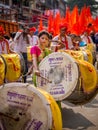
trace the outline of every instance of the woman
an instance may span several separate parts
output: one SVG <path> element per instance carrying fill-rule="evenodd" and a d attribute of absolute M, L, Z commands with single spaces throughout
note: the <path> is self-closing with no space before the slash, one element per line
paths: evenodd
<path fill-rule="evenodd" d="M 33 73 L 34 71 L 33 78 L 33 82 L 36 87 L 36 75 L 39 76 L 40 76 L 40 73 L 38 65 L 39 65 L 39 64 L 45 56 L 47 56 L 50 52 L 50 50 L 46 47 L 48 47 L 50 35 L 49 34 L 47 31 L 41 31 L 38 36 L 39 38 L 39 44 L 35 46 L 34 45 L 31 49 L 32 61 L 33 66 L 32 64 Z"/>

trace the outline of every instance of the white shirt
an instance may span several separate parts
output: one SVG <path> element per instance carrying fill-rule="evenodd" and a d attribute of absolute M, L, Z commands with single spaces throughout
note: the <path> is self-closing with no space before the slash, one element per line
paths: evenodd
<path fill-rule="evenodd" d="M 89 35 L 87 39 L 87 36 L 83 35 L 81 37 L 82 41 L 84 41 L 87 45 L 89 43 L 88 39 L 89 37 L 90 43 L 94 43 L 93 42 L 90 36 Z"/>
<path fill-rule="evenodd" d="M 32 36 L 28 35 L 27 34 L 28 38 L 30 44 L 28 44 L 26 39 L 22 37 L 24 36 L 22 34 L 19 38 L 18 40 L 17 38 L 21 33 L 22 32 L 17 32 L 15 38 L 14 37 L 15 45 L 14 51 L 17 52 L 25 52 L 26 54 L 27 50 L 27 47 L 30 46 L 31 46 L 31 37 Z"/>
<path fill-rule="evenodd" d="M 31 37 L 31 46 L 34 46 L 39 44 L 39 40 L 38 36 L 34 35 L 32 36 Z"/>
<path fill-rule="evenodd" d="M 6 41 L 7 42 L 7 40 L 5 41 L 0 41 L 0 54 L 5 53 L 3 54 L 8 54 L 8 49 Z M 8 42 L 8 44 L 9 44 L 9 43 Z"/>
<path fill-rule="evenodd" d="M 71 38 L 68 36 L 66 36 L 66 39 L 68 43 L 68 48 L 71 49 L 73 48 L 73 44 Z M 52 50 L 55 50 L 56 45 L 58 45 L 58 42 L 52 42 L 51 45 Z M 52 40 L 57 41 L 59 40 L 59 35 L 55 36 Z M 66 50 L 66 46 L 63 48 L 61 49 Z M 62 38 L 62 40 L 63 40 L 63 39 Z"/>

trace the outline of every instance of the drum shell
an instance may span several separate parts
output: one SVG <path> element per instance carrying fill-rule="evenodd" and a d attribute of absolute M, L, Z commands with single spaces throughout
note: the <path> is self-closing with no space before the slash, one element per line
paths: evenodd
<path fill-rule="evenodd" d="M 87 79 L 85 77 L 84 80 L 82 76 L 81 78 L 81 74 L 83 76 L 81 73 L 84 71 L 81 69 L 79 69 L 80 72 L 80 77 L 77 83 L 76 87 L 70 96 L 65 99 L 67 101 L 73 104 L 78 105 L 83 105 L 89 102 L 96 96 L 98 92 L 97 83 L 97 74 L 95 69 L 95 73 L 96 74 L 92 75 L 92 79 L 94 75 L 95 79 L 94 81 L 91 82 L 94 82 L 95 81 L 94 85 L 93 83 L 93 88 L 92 89 L 88 89 L 88 90 L 83 87 L 85 87 L 84 84 L 85 86 L 84 81 L 85 83 Z M 85 73 L 86 75 L 88 74 L 86 73 Z M 90 80 L 89 77 L 88 80 Z"/>
<path fill-rule="evenodd" d="M 32 62 L 32 54 L 31 56 L 30 51 L 32 46 L 28 46 L 30 47 L 27 47 L 27 58 L 29 62 Z"/>
<path fill-rule="evenodd" d="M 4 82 L 6 71 L 6 64 L 3 57 L 0 55 L 0 84 L 1 86 Z"/>
<path fill-rule="evenodd" d="M 3 98 L 3 102 L 1 99 L 0 102 L 1 106 L 2 104 L 2 108 L 0 108 L 0 113 L 3 113 L 3 115 L 7 113 L 12 116 L 14 117 L 18 117 L 17 116 L 21 119 L 17 122 L 16 120 L 15 122 L 11 119 L 9 120 L 10 117 L 1 116 L 0 124 L 5 125 L 6 128 L 7 126 L 7 130 L 10 130 L 11 128 L 15 130 L 20 129 L 18 130 L 30 128 L 29 129 L 29 130 L 33 130 L 33 128 L 38 127 L 39 127 L 40 130 L 50 130 L 48 129 L 58 130 L 56 129 L 62 130 L 62 122 L 61 113 L 59 108 L 57 104 L 51 95 L 45 91 L 40 89 L 38 89 L 34 86 L 30 84 L 26 83 L 14 83 L 16 82 L 12 83 L 5 84 L 5 87 L 0 89 L 0 98 L 4 97 Z M 41 124 L 37 126 L 36 122 L 38 121 L 38 125 L 40 122 Z M 22 115 L 22 112 L 26 113 Z M 29 105 L 29 107 L 25 107 L 28 105 Z M 33 120 L 35 123 L 31 122 Z M 18 114 L 21 113 L 21 115 Z M 3 119 L 3 124 L 2 122 Z M 24 103 L 24 107 L 23 105 Z"/>
<path fill-rule="evenodd" d="M 14 53 L 12 54 L 2 54 L 2 58 L 3 57 L 7 67 L 6 72 L 6 73 L 5 77 L 8 82 L 10 82 L 17 81 L 24 72 L 25 71 L 25 67 L 24 60 L 21 54 Z"/>

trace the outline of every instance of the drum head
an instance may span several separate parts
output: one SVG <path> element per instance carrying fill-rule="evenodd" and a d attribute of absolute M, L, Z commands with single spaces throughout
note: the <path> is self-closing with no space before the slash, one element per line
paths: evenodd
<path fill-rule="evenodd" d="M 43 59 L 39 65 L 39 69 L 40 71 L 42 76 L 48 79 L 51 82 L 49 82 L 43 78 L 39 77 L 37 77 L 37 86 L 42 88 L 48 92 L 53 96 L 55 100 L 62 100 L 69 96 L 75 88 L 78 81 L 79 74 L 78 69 L 77 63 L 75 61 L 70 55 L 64 52 L 55 52 L 48 55 L 48 56 Z"/>
<path fill-rule="evenodd" d="M 21 83 L 9 83 L 4 85 L 6 86 L 1 88 L 0 89 L 0 128 L 10 130 L 36 130 L 47 130 L 52 129 L 52 116 L 49 102 L 46 99 L 42 93 L 36 89 L 33 85 Z"/>

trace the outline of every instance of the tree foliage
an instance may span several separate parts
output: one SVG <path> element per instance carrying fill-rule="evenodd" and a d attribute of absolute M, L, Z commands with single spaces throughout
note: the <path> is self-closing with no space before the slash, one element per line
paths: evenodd
<path fill-rule="evenodd" d="M 82 7 L 85 6 L 89 6 L 91 10 L 92 13 L 96 13 L 96 12 L 98 9 L 98 2 L 95 0 L 67 0 L 67 4 L 71 11 L 72 9 L 73 11 L 74 6 L 76 6 L 77 5 L 79 9 L 80 11 Z"/>

